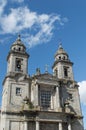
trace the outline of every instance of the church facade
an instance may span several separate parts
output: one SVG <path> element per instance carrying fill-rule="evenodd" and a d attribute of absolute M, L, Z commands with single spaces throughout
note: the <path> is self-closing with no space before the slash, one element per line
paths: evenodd
<path fill-rule="evenodd" d="M 28 73 L 28 61 L 29 55 L 26 51 L 26 47 L 25 46 L 22 42 L 20 37 L 18 37 L 18 38 L 12 45 L 10 49 L 9 53 L 7 57 L 7 73 L 3 82 L 2 104 L 1 111 L 1 128 L 0 130 L 84 130 L 83 125 L 83 119 L 81 111 L 80 102 L 80 100 L 78 88 L 79 87 L 77 83 L 74 79 L 73 72 L 73 64 L 70 60 L 68 55 L 60 44 L 59 48 L 55 54 L 55 60 L 52 67 L 53 71 L 53 75 L 46 71 L 44 74 L 41 74 L 39 67 L 36 71 L 36 74 L 33 76 L 29 76 Z"/>

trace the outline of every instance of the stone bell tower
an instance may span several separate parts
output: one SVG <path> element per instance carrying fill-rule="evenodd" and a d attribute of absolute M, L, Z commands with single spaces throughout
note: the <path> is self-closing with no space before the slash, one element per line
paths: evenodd
<path fill-rule="evenodd" d="M 9 53 L 7 57 L 8 66 L 7 67 L 7 73 L 4 80 L 3 84 L 3 88 L 2 103 L 2 107 L 1 112 L 2 110 L 1 121 L 1 130 L 8 130 L 13 129 L 13 128 L 16 123 L 14 120 L 18 120 L 19 116 L 19 114 L 17 114 L 21 111 L 23 104 L 23 102 L 25 97 L 29 97 L 29 84 L 28 67 L 28 59 L 29 55 L 27 54 L 25 45 L 21 42 L 20 34 L 17 39 L 12 45 L 10 49 Z M 13 122 L 15 123 L 12 123 Z"/>
<path fill-rule="evenodd" d="M 8 63 L 7 72 L 8 75 L 12 73 L 16 73 L 27 74 L 28 72 L 28 67 L 27 69 L 28 65 L 28 56 L 29 56 L 26 52 L 26 48 L 22 42 L 20 38 L 20 35 L 19 35 L 17 40 L 15 40 L 17 41 L 13 43 L 11 47 L 10 51 L 7 58 Z"/>
<path fill-rule="evenodd" d="M 55 61 L 53 65 L 53 69 L 54 75 L 58 77 L 59 79 L 63 79 L 72 80 L 74 79 L 73 75 L 73 71 L 72 68 L 73 64 L 70 60 L 68 55 L 63 48 L 61 44 L 60 44 L 58 49 L 55 55 Z"/>
<path fill-rule="evenodd" d="M 68 55 L 64 49 L 63 48 L 61 44 L 60 44 L 58 49 L 55 54 L 55 60 L 53 66 L 53 72 L 54 76 L 56 76 L 59 83 L 59 89 L 60 105 L 62 109 L 65 109 L 65 116 L 68 112 L 69 114 L 69 119 L 67 123 L 68 124 L 69 124 L 71 125 L 66 127 L 69 127 L 66 129 L 71 130 L 83 130 L 83 119 L 81 110 L 80 101 L 79 92 L 78 88 L 79 86 L 77 82 L 76 82 L 74 78 L 73 71 L 72 66 L 73 68 L 73 64 L 70 60 Z M 61 129 L 63 130 L 66 128 Z"/>

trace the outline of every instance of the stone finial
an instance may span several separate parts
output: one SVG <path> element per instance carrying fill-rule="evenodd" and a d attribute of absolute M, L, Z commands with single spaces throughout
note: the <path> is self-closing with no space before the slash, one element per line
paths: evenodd
<path fill-rule="evenodd" d="M 45 73 L 48 73 L 48 67 L 50 66 L 46 64 L 45 67 Z"/>
<path fill-rule="evenodd" d="M 19 33 L 18 36 L 17 40 L 20 41 L 21 41 L 21 35 Z"/>
<path fill-rule="evenodd" d="M 40 73 L 40 68 L 37 68 L 36 71 L 36 75 L 40 75 L 41 71 Z"/>
<path fill-rule="evenodd" d="M 67 99 L 64 104 L 65 107 L 69 107 L 69 103 Z"/>
<path fill-rule="evenodd" d="M 66 113 L 70 113 L 71 110 L 70 109 L 68 100 L 66 100 L 64 104 L 65 110 Z"/>
<path fill-rule="evenodd" d="M 34 107 L 32 103 L 27 96 L 24 98 L 24 106 L 23 110 L 33 110 Z"/>
<path fill-rule="evenodd" d="M 59 49 L 63 48 L 62 47 L 62 43 L 60 41 L 59 45 Z"/>
<path fill-rule="evenodd" d="M 26 96 L 24 99 L 25 104 L 28 104 L 29 102 L 29 98 Z"/>

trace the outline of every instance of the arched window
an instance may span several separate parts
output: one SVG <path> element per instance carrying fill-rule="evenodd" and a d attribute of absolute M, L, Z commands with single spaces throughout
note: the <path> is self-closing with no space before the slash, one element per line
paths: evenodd
<path fill-rule="evenodd" d="M 65 60 L 65 56 L 63 56 L 63 60 Z"/>
<path fill-rule="evenodd" d="M 16 71 L 21 71 L 21 59 L 16 58 Z"/>
<path fill-rule="evenodd" d="M 21 49 L 19 46 L 18 50 L 20 51 Z"/>
<path fill-rule="evenodd" d="M 61 60 L 61 56 L 59 56 L 59 60 Z"/>
<path fill-rule="evenodd" d="M 64 77 L 68 77 L 68 68 L 66 67 L 64 67 Z"/>

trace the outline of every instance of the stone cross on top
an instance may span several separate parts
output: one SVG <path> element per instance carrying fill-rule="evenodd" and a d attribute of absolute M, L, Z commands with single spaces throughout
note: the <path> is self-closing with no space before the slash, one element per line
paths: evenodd
<path fill-rule="evenodd" d="M 45 73 L 48 73 L 49 64 L 48 66 L 46 63 L 45 68 Z"/>

